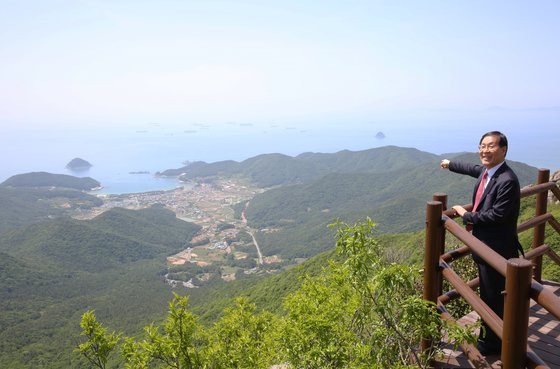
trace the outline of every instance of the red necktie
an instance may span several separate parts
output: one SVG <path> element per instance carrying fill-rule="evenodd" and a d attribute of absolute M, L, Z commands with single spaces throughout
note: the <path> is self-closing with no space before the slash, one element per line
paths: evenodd
<path fill-rule="evenodd" d="M 475 212 L 480 204 L 480 201 L 484 192 L 485 183 L 488 176 L 488 172 L 486 169 L 483 175 L 482 179 L 479 185 L 476 193 L 475 200 L 472 211 Z"/>
<path fill-rule="evenodd" d="M 484 187 L 488 174 L 487 170 L 485 170 L 484 175 L 483 173 L 482 179 L 477 189 L 477 191 L 475 197 L 475 202 L 473 206 L 472 212 L 476 212 L 476 210 L 480 203 L 480 201 L 484 192 Z M 473 225 L 469 222 L 466 226 L 466 230 L 470 232 L 473 228 Z"/>

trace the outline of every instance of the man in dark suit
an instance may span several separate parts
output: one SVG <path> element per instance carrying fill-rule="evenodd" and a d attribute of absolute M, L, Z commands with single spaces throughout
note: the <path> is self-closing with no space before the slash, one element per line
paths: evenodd
<path fill-rule="evenodd" d="M 458 205 L 452 207 L 462 219 L 467 229 L 472 230 L 472 234 L 506 259 L 518 257 L 518 252 L 521 248 L 517 234 L 517 222 L 520 206 L 520 186 L 517 176 L 505 162 L 508 145 L 506 136 L 496 130 L 483 135 L 479 143 L 479 155 L 482 165 L 477 165 L 459 161 L 443 159 L 440 165 L 442 169 L 448 169 L 453 172 L 472 176 L 478 179 L 473 193 L 473 209 L 470 213 Z M 477 255 L 473 254 L 473 258 L 477 266 L 480 279 L 480 295 L 483 301 L 499 316 L 503 319 L 504 301 L 502 293 L 505 287 L 505 278 L 486 263 Z M 501 350 L 501 339 L 484 323 L 486 334 L 479 336 L 477 348 L 484 355 L 498 354 Z"/>

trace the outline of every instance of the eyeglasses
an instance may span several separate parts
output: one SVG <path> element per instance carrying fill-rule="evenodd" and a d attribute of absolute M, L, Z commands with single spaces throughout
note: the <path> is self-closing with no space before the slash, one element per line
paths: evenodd
<path fill-rule="evenodd" d="M 492 151 L 498 148 L 500 146 L 496 144 L 492 144 L 484 145 L 486 144 L 482 144 L 478 146 L 479 151 L 482 151 L 487 150 Z"/>

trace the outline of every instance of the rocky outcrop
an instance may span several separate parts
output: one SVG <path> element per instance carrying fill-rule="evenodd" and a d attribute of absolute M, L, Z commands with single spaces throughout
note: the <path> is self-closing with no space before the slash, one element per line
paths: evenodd
<path fill-rule="evenodd" d="M 559 187 L 560 189 L 560 170 L 557 171 L 550 175 L 550 179 L 549 180 L 553 182 L 556 182 L 558 188 Z M 551 192 L 553 191 L 548 191 L 547 202 L 550 204 L 554 203 L 556 204 L 560 203 L 560 200 Z M 521 190 L 532 187 L 535 184 L 531 184 L 522 188 Z"/>

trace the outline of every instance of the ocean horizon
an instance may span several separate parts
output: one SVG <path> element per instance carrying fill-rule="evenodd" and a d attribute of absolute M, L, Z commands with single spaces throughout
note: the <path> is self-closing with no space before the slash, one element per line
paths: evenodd
<path fill-rule="evenodd" d="M 403 147 L 411 147 L 438 155 L 448 153 L 475 152 L 481 134 L 490 130 L 502 130 L 509 138 L 509 149 L 507 159 L 518 161 L 540 168 L 547 168 L 553 171 L 560 169 L 560 156 L 556 153 L 560 144 L 560 129 L 558 124 L 551 124 L 560 114 L 556 111 L 551 115 L 542 116 L 531 125 L 510 119 L 504 122 L 489 123 L 485 121 L 425 122 L 417 120 L 412 123 L 392 122 L 366 123 L 280 124 L 270 123 L 176 124 L 146 123 L 135 125 L 118 126 L 114 128 L 75 127 L 62 131 L 43 129 L 2 129 L 0 182 L 16 174 L 41 171 L 85 177 L 89 176 L 101 182 L 103 188 L 95 193 L 116 194 L 142 192 L 171 189 L 182 184 L 175 178 L 164 178 L 156 176 L 156 172 L 184 166 L 187 161 L 199 161 L 212 162 L 224 160 L 241 161 L 260 154 L 277 153 L 293 156 L 306 152 L 334 153 L 343 150 L 356 151 L 391 145 Z M 72 172 L 64 166 L 75 157 L 85 159 L 93 165 L 88 171 Z M 376 138 L 377 132 L 383 132 L 385 139 Z"/>

